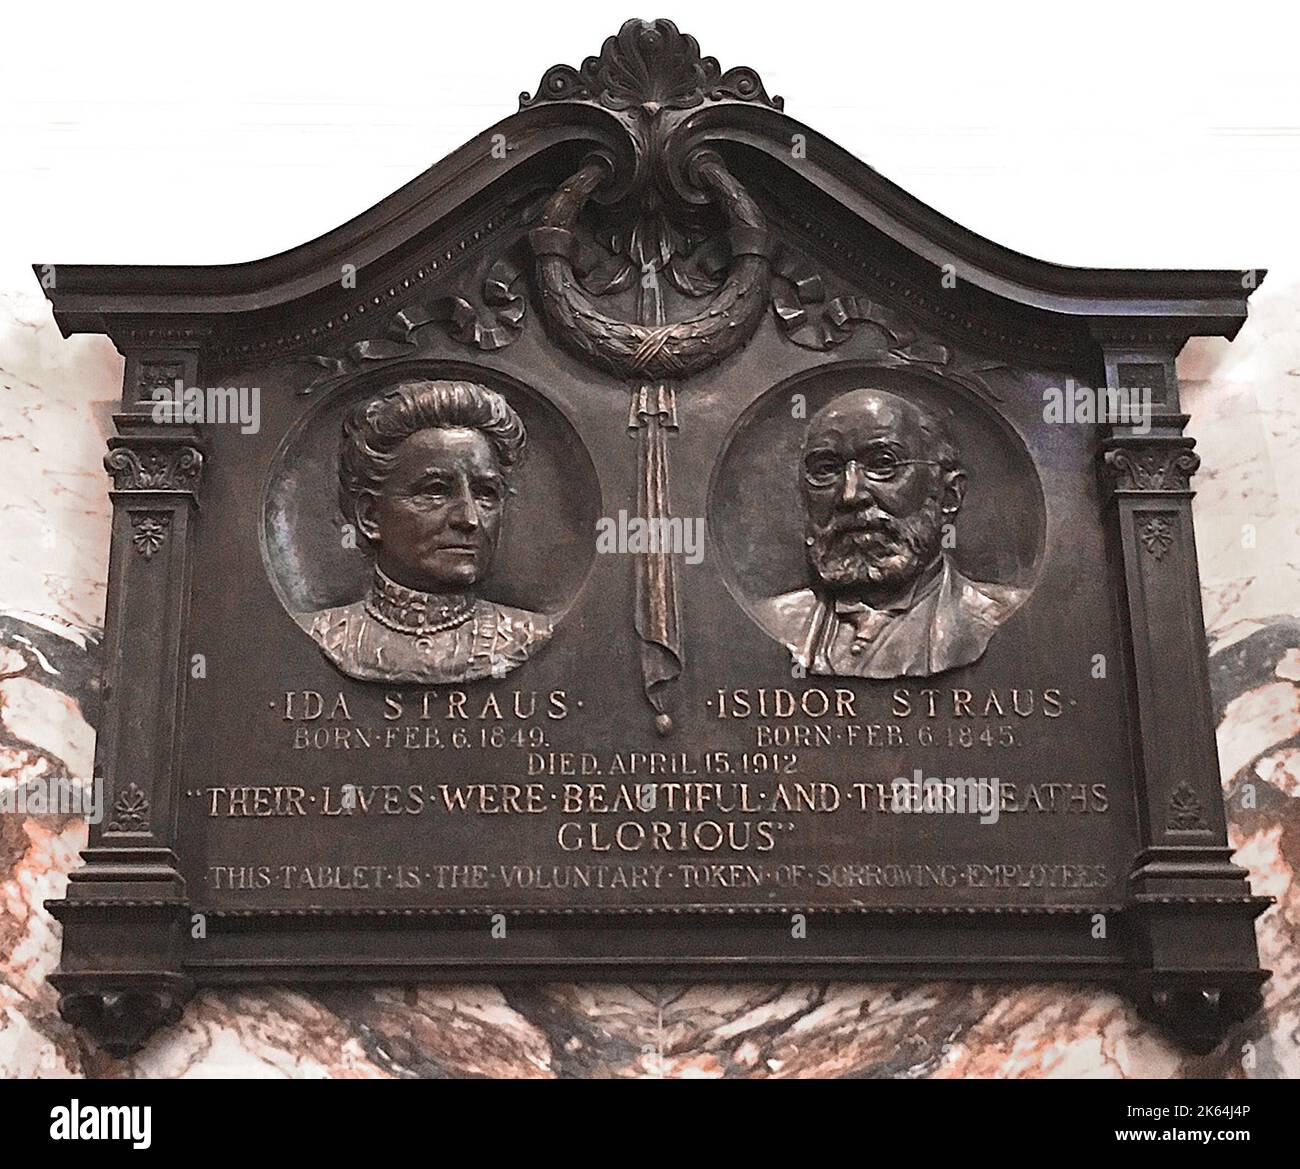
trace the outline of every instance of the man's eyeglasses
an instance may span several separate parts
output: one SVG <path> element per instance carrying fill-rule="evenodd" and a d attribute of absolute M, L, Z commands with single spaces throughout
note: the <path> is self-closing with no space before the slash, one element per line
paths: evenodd
<path fill-rule="evenodd" d="M 804 463 L 804 477 L 809 485 L 816 488 L 828 488 L 840 485 L 846 481 L 850 466 L 856 466 L 861 474 L 873 482 L 888 482 L 896 478 L 905 467 L 916 465 L 941 466 L 937 460 L 911 459 L 901 459 L 888 450 L 881 450 L 861 457 L 845 460 L 829 454 L 812 455 Z"/>

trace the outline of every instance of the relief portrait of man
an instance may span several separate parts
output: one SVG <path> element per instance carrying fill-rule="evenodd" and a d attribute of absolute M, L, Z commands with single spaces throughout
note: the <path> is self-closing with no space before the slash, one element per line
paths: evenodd
<path fill-rule="evenodd" d="M 800 476 L 805 517 L 804 542 L 813 586 L 762 600 L 756 610 L 762 627 L 791 650 L 793 658 L 812 674 L 880 678 L 931 675 L 972 663 L 982 656 L 997 629 L 1025 599 L 1028 590 L 969 579 L 956 566 L 945 547 L 945 530 L 953 531 L 968 479 L 961 457 L 940 417 L 925 407 L 891 392 L 863 387 L 837 396 L 810 419 L 802 446 Z"/>
<path fill-rule="evenodd" d="M 353 408 L 343 423 L 338 466 L 339 502 L 345 519 L 356 531 L 358 547 L 374 564 L 367 594 L 357 602 L 304 615 L 300 620 L 327 657 L 342 673 L 357 679 L 428 684 L 456 683 L 503 675 L 530 659 L 552 636 L 549 616 L 491 602 L 479 594 L 491 569 L 509 499 L 511 478 L 523 455 L 526 437 L 522 420 L 500 394 L 481 385 L 460 381 L 414 380 L 397 385 Z"/>

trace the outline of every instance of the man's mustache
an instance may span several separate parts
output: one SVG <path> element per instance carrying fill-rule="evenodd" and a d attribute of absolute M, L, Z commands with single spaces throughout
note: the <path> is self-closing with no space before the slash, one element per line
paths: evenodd
<path fill-rule="evenodd" d="M 897 518 L 877 509 L 873 508 L 868 510 L 848 511 L 837 513 L 831 517 L 830 522 L 819 529 L 823 538 L 831 540 L 847 537 L 866 535 L 889 535 L 897 538 L 903 534 L 903 526 Z"/>

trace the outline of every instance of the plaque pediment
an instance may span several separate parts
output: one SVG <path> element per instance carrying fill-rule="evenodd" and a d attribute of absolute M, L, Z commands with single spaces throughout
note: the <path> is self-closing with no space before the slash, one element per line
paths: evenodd
<path fill-rule="evenodd" d="M 60 278 L 50 297 L 63 332 L 153 329 L 157 338 L 185 336 L 185 329 L 214 330 L 218 341 L 297 350 L 316 337 L 350 335 L 408 301 L 410 291 L 461 273 L 467 261 L 510 240 L 509 221 L 527 222 L 539 210 L 529 198 L 552 188 L 550 169 L 592 154 L 609 162 L 590 198 L 597 204 L 638 203 L 648 196 L 702 210 L 711 199 L 688 164 L 702 151 L 717 150 L 757 196 L 782 236 L 793 231 L 802 245 L 850 274 L 866 270 L 897 289 L 924 270 L 923 284 L 939 285 L 938 273 L 951 266 L 969 304 L 943 308 L 912 286 L 910 306 L 965 332 L 995 329 L 999 313 L 1007 313 L 1006 328 L 1059 333 L 1063 344 L 1083 343 L 1089 329 L 1159 340 L 1196 335 L 1234 336 L 1246 316 L 1246 297 L 1266 275 L 1263 269 L 1221 271 L 1077 269 L 1030 258 L 966 230 L 784 112 L 783 99 L 770 98 L 753 68 L 723 69 L 671 21 L 630 21 L 578 68 L 560 64 L 544 73 L 535 96 L 523 93 L 518 110 L 369 210 L 320 238 L 266 259 L 229 266 L 55 266 Z M 308 312 L 315 325 L 283 335 L 275 317 L 289 309 Z M 339 294 L 344 266 L 356 272 L 356 296 Z M 788 272 L 810 278 L 793 257 Z"/>

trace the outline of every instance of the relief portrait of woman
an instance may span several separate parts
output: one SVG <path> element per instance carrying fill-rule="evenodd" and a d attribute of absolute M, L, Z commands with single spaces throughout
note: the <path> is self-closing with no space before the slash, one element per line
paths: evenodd
<path fill-rule="evenodd" d="M 480 594 L 493 563 L 509 503 L 512 477 L 524 454 L 526 437 L 523 421 L 500 393 L 470 381 L 410 380 L 390 388 L 352 408 L 343 423 L 338 462 L 339 501 L 345 521 L 354 527 L 359 551 L 374 565 L 367 593 L 353 603 L 301 615 L 299 619 L 327 657 L 343 673 L 356 679 L 425 684 L 457 683 L 504 675 L 530 659 L 552 636 L 552 620 L 548 615 L 495 603 Z"/>

